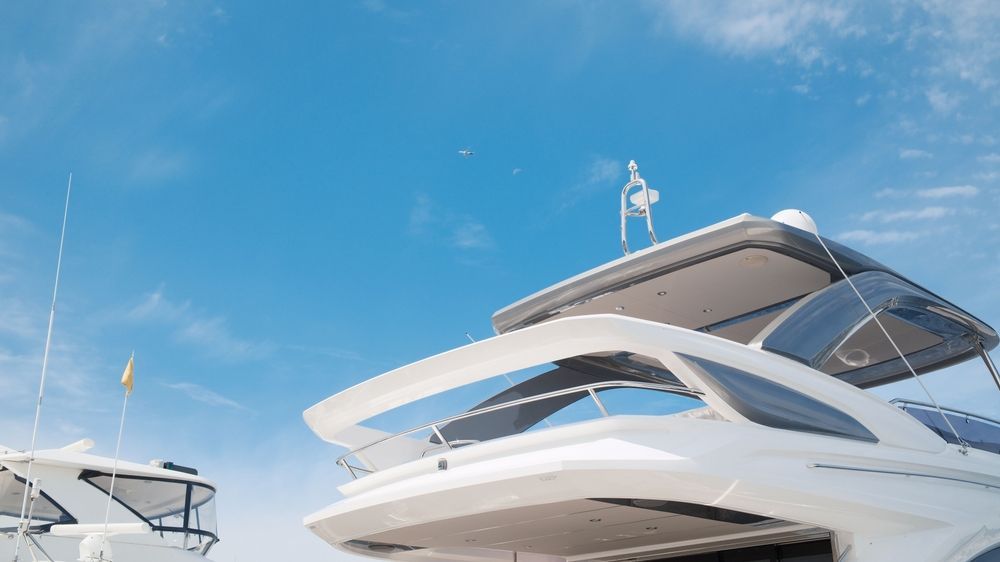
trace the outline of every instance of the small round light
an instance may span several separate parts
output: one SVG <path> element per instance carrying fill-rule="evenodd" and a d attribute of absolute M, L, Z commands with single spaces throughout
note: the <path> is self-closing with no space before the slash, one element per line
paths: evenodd
<path fill-rule="evenodd" d="M 668 293 L 665 291 L 660 291 L 656 293 L 658 294 L 656 295 L 660 296 L 664 296 Z"/>
<path fill-rule="evenodd" d="M 845 364 L 852 367 L 863 367 L 868 365 L 871 359 L 870 354 L 866 351 L 857 347 L 856 349 L 838 350 L 834 355 Z"/>
<path fill-rule="evenodd" d="M 625 310 L 625 307 L 620 305 L 615 307 L 615 310 L 620 312 Z"/>
<path fill-rule="evenodd" d="M 711 313 L 713 309 L 709 308 L 704 308 L 703 311 L 703 313 Z"/>

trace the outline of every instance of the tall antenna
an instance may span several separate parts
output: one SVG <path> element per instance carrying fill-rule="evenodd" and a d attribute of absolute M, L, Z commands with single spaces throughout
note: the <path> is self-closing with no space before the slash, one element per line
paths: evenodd
<path fill-rule="evenodd" d="M 68 181 L 56 268 L 54 287 L 42 363 L 39 390 L 35 414 L 31 445 L 27 469 L 18 530 L 19 539 L 16 541 L 13 560 L 18 562 L 19 549 L 21 541 L 20 537 L 27 533 L 27 523 L 25 517 L 27 512 L 31 478 L 31 472 L 35 455 L 41 410 L 44 394 L 48 362 L 56 308 L 56 303 L 60 277 L 63 251 L 72 183 L 72 173 L 70 173 Z"/>

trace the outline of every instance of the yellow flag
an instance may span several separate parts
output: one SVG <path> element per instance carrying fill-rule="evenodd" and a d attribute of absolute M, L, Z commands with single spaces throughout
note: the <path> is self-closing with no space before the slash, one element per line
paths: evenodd
<path fill-rule="evenodd" d="M 128 395 L 132 393 L 134 382 L 134 354 L 129 360 L 125 368 L 121 379 L 121 383 L 126 389 L 126 394 Z"/>

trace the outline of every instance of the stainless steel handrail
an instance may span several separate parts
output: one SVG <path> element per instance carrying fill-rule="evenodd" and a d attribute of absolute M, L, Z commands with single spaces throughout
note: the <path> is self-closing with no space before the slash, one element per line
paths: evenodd
<path fill-rule="evenodd" d="M 453 445 L 441 434 L 441 427 L 455 421 L 469 418 L 525 404 L 576 393 L 588 395 L 595 403 L 604 418 L 611 415 L 597 395 L 597 391 L 612 388 L 637 388 L 697 397 L 703 396 L 701 392 L 671 383 L 661 384 L 630 381 L 607 381 L 567 388 L 527 397 L 477 409 L 452 416 L 396 433 L 382 438 L 350 451 L 337 459 L 336 464 L 345 467 L 351 474 L 354 479 L 358 479 L 357 470 L 369 474 L 378 470 L 358 467 L 350 464 L 347 459 L 375 446 L 397 438 L 428 429 L 450 450 Z"/>
<path fill-rule="evenodd" d="M 996 489 L 1000 489 L 999 485 L 984 482 L 928 473 L 924 473 L 907 471 L 875 468 L 831 464 L 823 463 L 808 463 L 807 468 L 818 468 L 871 473 L 935 479 L 950 481 Z"/>
<path fill-rule="evenodd" d="M 1000 426 L 1000 421 L 978 414 L 965 411 L 953 408 L 941 406 L 941 410 L 946 412 L 969 418 L 974 418 L 989 423 Z M 890 404 L 897 405 L 902 405 L 905 412 L 905 405 L 911 405 L 929 409 L 936 410 L 933 404 L 907 399 L 896 398 L 890 401 Z"/>

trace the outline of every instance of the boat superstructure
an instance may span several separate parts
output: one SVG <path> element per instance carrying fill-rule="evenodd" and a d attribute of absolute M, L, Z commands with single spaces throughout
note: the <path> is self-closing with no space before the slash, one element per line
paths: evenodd
<path fill-rule="evenodd" d="M 339 488 L 345 498 L 304 519 L 314 533 L 343 551 L 396 560 L 538 561 L 543 562 L 670 560 L 677 562 L 753 560 L 794 561 L 996 561 L 1000 555 L 1000 422 L 918 401 L 887 402 L 864 390 L 981 356 L 996 377 L 988 353 L 1000 340 L 988 324 L 874 260 L 817 235 L 800 221 L 745 215 L 657 244 L 648 209 L 657 197 L 633 170 L 622 196 L 623 244 L 626 256 L 541 291 L 495 313 L 496 336 L 407 365 L 343 391 L 306 410 L 304 419 L 319 437 L 349 450 L 338 462 L 354 478 Z M 624 237 L 626 216 L 646 217 L 653 246 L 631 254 Z M 442 403 L 465 406 L 415 422 L 415 408 Z M 398 432 L 392 422 L 413 425 Z"/>
<path fill-rule="evenodd" d="M 164 562 L 202 561 L 216 542 L 215 485 L 197 474 L 196 470 L 160 460 L 146 465 L 115 460 L 86 453 L 92 442 L 84 440 L 65 448 L 35 451 L 31 472 L 29 529 L 25 538 L 19 538 L 18 533 L 29 453 L 0 447 L 0 531 L 6 539 L 0 541 L 0 560 L 12 560 L 17 540 L 25 540 L 19 550 L 19 560 L 58 561 L 78 560 L 91 550 L 98 555 L 102 548 L 100 537 L 107 529 L 107 538 L 103 548 L 105 560 Z M 109 496 L 113 490 L 113 495 L 106 529 L 105 517 Z"/>

